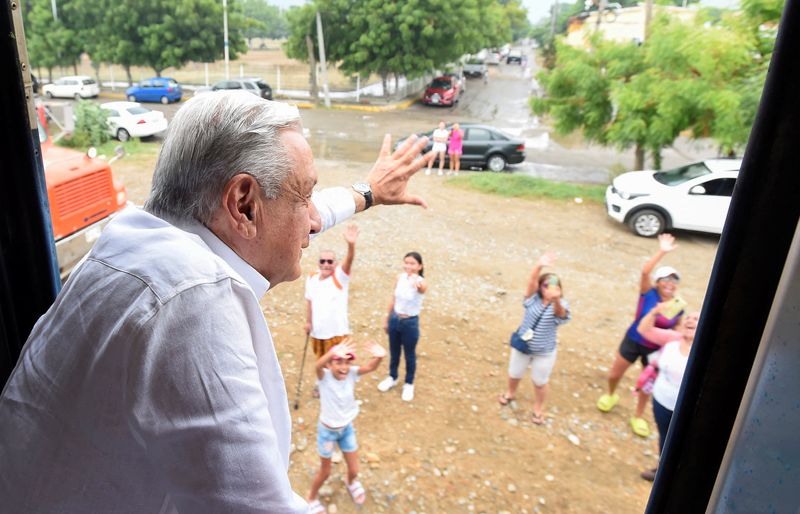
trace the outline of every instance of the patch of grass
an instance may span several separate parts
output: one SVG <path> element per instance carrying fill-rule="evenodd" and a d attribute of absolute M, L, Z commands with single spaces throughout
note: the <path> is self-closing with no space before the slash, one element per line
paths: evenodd
<path fill-rule="evenodd" d="M 133 138 L 128 141 L 123 143 L 115 139 L 112 139 L 96 147 L 98 156 L 104 156 L 109 159 L 115 155 L 115 147 L 122 146 L 125 152 L 126 156 L 146 156 L 150 155 L 154 156 L 158 154 L 161 144 L 161 140 L 155 140 L 143 142 L 137 138 Z M 62 146 L 68 146 L 62 138 L 56 143 Z M 88 145 L 86 148 L 73 148 L 80 151 L 84 151 L 88 149 Z"/>
<path fill-rule="evenodd" d="M 603 203 L 606 186 L 557 182 L 528 176 L 502 173 L 482 172 L 473 173 L 449 179 L 448 183 L 459 187 L 507 197 L 526 198 L 549 198 L 559 200 L 572 200 L 578 196 L 586 201 Z"/>

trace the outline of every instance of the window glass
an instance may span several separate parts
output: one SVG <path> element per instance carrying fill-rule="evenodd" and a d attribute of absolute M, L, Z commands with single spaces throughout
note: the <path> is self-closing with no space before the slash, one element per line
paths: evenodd
<path fill-rule="evenodd" d="M 264 90 L 269 88 L 269 87 L 266 82 L 263 81 L 263 80 L 259 80 L 255 83 L 257 84 L 258 88 Z"/>
<path fill-rule="evenodd" d="M 83 79 L 83 81 L 82 81 L 84 85 L 91 85 L 96 83 L 94 79 Z"/>
<path fill-rule="evenodd" d="M 245 88 L 248 89 L 255 90 L 256 88 L 252 83 L 248 82 L 244 82 Z"/>
<path fill-rule="evenodd" d="M 147 108 L 141 106 L 137 106 L 135 107 L 131 107 L 126 109 L 127 112 L 133 115 L 135 115 L 144 114 L 150 112 Z"/>
<path fill-rule="evenodd" d="M 724 196 L 731 197 L 735 184 L 735 179 L 731 178 L 721 178 L 719 179 L 713 179 L 701 184 L 705 189 L 705 196 Z"/>
<path fill-rule="evenodd" d="M 173 87 L 173 88 L 178 86 L 177 82 L 171 80 L 167 82 L 167 86 L 169 87 Z"/>
<path fill-rule="evenodd" d="M 432 82 L 430 86 L 431 88 L 448 90 L 452 88 L 452 84 L 451 80 L 447 79 L 437 79 Z"/>
<path fill-rule="evenodd" d="M 488 130 L 479 128 L 471 128 L 467 130 L 466 140 L 477 141 L 491 140 L 492 138 L 491 134 Z"/>
<path fill-rule="evenodd" d="M 674 169 L 655 173 L 653 176 L 657 181 L 663 184 L 673 186 L 681 184 L 692 179 L 706 175 L 711 173 L 704 163 L 700 162 Z"/>
<path fill-rule="evenodd" d="M 153 87 L 164 87 L 164 85 L 163 81 L 153 81 Z"/>
<path fill-rule="evenodd" d="M 119 117 L 119 113 L 115 110 L 106 108 L 102 109 L 104 110 L 108 118 L 109 117 Z"/>

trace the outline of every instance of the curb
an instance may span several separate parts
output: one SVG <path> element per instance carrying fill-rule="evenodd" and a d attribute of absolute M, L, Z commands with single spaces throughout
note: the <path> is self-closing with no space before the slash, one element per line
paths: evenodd
<path fill-rule="evenodd" d="M 415 98 L 405 100 L 399 103 L 383 105 L 370 105 L 339 103 L 332 103 L 330 109 L 341 110 L 349 110 L 367 112 L 387 112 L 406 109 L 418 101 L 420 99 Z M 304 101 L 294 101 L 290 98 L 284 98 L 282 99 L 302 109 L 325 109 L 324 105 L 319 105 L 312 102 Z M 101 91 L 98 97 L 114 100 L 127 100 L 126 93 L 105 91 Z M 186 96 L 179 101 L 175 103 L 181 103 L 186 101 Z"/>

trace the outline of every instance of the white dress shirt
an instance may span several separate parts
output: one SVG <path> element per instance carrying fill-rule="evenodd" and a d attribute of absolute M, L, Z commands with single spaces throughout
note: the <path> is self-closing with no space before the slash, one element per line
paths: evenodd
<path fill-rule="evenodd" d="M 14 514 L 46 512 L 73 513 L 298 513 L 307 511 L 306 502 L 292 491 L 288 478 L 291 426 L 287 395 L 273 342 L 259 303 L 270 283 L 200 223 L 179 227 L 132 207 L 118 215 L 107 227 L 87 259 L 77 268 L 49 310 L 37 321 L 0 399 L 0 510 Z M 326 229 L 354 214 L 352 193 L 341 187 L 313 195 Z"/>
<path fill-rule="evenodd" d="M 409 316 L 416 316 L 420 314 L 422 305 L 423 294 L 418 291 L 415 285 L 424 279 L 420 276 L 415 274 L 409 275 L 406 273 L 400 273 L 398 277 L 394 294 L 395 300 L 394 307 L 394 311 L 398 314 Z"/>

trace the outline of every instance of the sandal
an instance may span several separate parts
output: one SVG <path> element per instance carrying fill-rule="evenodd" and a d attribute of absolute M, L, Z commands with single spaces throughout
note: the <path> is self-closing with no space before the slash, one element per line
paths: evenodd
<path fill-rule="evenodd" d="M 508 397 L 506 393 L 502 394 L 498 396 L 498 401 L 502 406 L 506 406 L 510 403 L 516 400 L 514 399 L 516 398 Z"/>
<path fill-rule="evenodd" d="M 631 417 L 630 421 L 633 432 L 637 435 L 641 437 L 648 437 L 650 434 L 650 430 L 649 425 L 645 419 L 638 417 Z"/>
<path fill-rule="evenodd" d="M 347 484 L 347 488 L 353 500 L 356 505 L 363 505 L 366 499 L 366 493 L 364 488 L 360 482 L 356 478 L 351 484 Z"/>
<path fill-rule="evenodd" d="M 308 504 L 308 514 L 327 514 L 327 510 L 325 508 L 318 499 L 316 499 Z"/>
<path fill-rule="evenodd" d="M 532 413 L 531 422 L 536 425 L 540 425 L 544 424 L 545 421 L 543 415 L 534 413 Z"/>
<path fill-rule="evenodd" d="M 608 395 L 610 394 L 603 394 L 598 400 L 596 405 L 599 410 L 603 412 L 609 412 L 615 407 L 619 400 L 619 394 Z"/>

